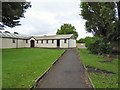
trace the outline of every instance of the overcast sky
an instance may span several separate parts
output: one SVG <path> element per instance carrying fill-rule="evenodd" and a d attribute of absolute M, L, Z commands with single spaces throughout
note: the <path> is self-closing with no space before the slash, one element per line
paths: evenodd
<path fill-rule="evenodd" d="M 65 23 L 68 23 L 73 25 L 74 26 L 75 26 L 77 33 L 78 31 L 79 37 L 77 38 L 83 38 L 92 34 L 86 33 L 84 23 L 85 25 L 85 22 L 79 14 L 80 14 L 80 0 L 28 0 L 26 1 L 30 1 L 32 6 L 33 7 L 29 8 L 25 14 L 25 18 L 23 18 L 20 20 L 22 25 L 11 29 L 12 28 L 6 28 L 5 30 L 12 32 L 17 32 L 21 34 L 34 35 L 52 35 L 56 34 L 58 28 Z"/>

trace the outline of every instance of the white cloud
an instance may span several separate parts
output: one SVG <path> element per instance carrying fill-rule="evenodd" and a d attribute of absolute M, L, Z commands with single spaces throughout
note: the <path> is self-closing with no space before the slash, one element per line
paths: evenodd
<path fill-rule="evenodd" d="M 9 28 L 5 29 L 11 32 L 13 32 L 15 31 L 23 34 L 34 35 L 52 34 L 55 34 L 58 28 L 60 28 L 61 25 L 65 23 L 69 23 L 75 26 L 76 30 L 79 34 L 79 38 L 82 38 L 90 34 L 86 34 L 84 23 L 85 21 L 79 16 L 80 12 L 80 8 L 79 7 L 80 1 L 78 0 L 28 0 L 26 1 L 30 1 L 32 5 L 32 8 L 28 9 L 25 15 L 26 18 L 21 19 L 21 22 L 22 26 L 16 27 L 12 29 Z"/>

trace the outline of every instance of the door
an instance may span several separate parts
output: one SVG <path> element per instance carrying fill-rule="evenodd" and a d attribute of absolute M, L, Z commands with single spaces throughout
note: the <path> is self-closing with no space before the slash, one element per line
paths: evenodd
<path fill-rule="evenodd" d="M 57 47 L 60 47 L 60 40 L 57 40 Z"/>
<path fill-rule="evenodd" d="M 35 41 L 33 40 L 31 40 L 31 48 L 34 48 L 35 46 Z"/>

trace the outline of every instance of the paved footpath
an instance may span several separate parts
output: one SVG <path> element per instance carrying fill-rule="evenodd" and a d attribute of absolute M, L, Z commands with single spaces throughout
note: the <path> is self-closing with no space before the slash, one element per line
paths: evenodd
<path fill-rule="evenodd" d="M 92 88 L 90 81 L 89 82 L 88 78 L 85 73 L 86 72 L 81 63 L 77 54 L 76 49 L 68 49 L 64 54 L 52 68 L 46 75 L 43 79 L 39 81 L 37 88 Z"/>

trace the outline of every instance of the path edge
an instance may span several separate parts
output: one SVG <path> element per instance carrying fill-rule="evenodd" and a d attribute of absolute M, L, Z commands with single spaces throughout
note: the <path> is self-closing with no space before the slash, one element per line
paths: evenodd
<path fill-rule="evenodd" d="M 82 65 L 83 65 L 83 66 L 85 70 L 86 76 L 87 74 L 88 79 L 90 82 L 94 90 L 95 90 L 95 87 L 87 71 L 87 69 L 85 65 L 84 65 L 82 61 L 80 61 Z M 77 54 L 79 58 L 79 61 L 80 59 L 80 55 L 78 49 L 79 48 L 76 48 Z"/>
<path fill-rule="evenodd" d="M 51 64 L 45 72 L 40 76 L 38 78 L 34 80 L 36 82 L 32 85 L 34 86 L 32 86 L 27 90 L 32 90 L 37 87 L 38 83 L 42 78 L 43 80 L 43 76 L 44 78 L 45 76 L 51 69 L 58 61 L 64 54 L 67 50 L 66 48 L 65 51 L 53 62 Z"/>

